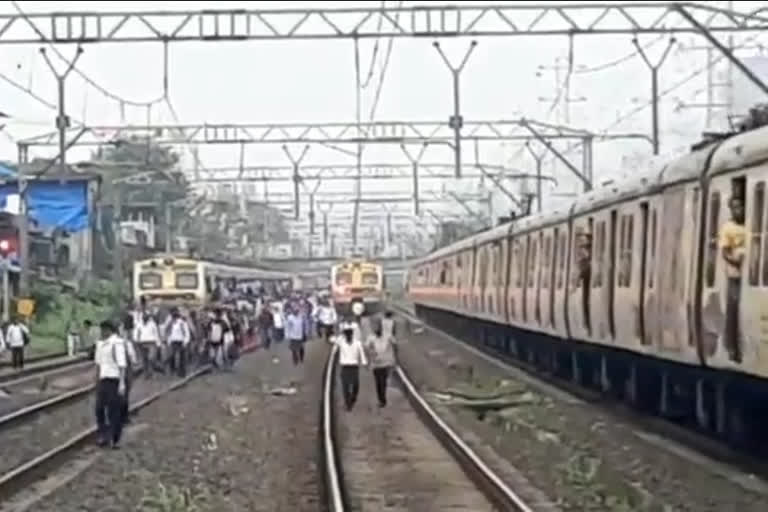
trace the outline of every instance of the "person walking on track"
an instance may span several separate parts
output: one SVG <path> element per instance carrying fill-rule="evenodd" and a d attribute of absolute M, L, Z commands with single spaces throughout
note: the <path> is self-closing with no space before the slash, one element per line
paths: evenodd
<path fill-rule="evenodd" d="M 329 303 L 327 299 L 323 299 L 315 311 L 314 315 L 318 324 L 319 335 L 327 342 L 329 341 L 334 334 L 334 326 L 337 322 L 338 318 L 334 307 Z"/>
<path fill-rule="evenodd" d="M 371 319 L 371 333 L 366 341 L 366 347 L 371 359 L 371 363 L 379 407 L 385 407 L 387 403 L 386 393 L 388 377 L 392 368 L 395 364 L 395 340 L 393 334 L 386 334 L 383 330 L 383 322 L 378 319 Z"/>
<path fill-rule="evenodd" d="M 296 366 L 302 363 L 304 358 L 304 320 L 297 304 L 288 307 L 288 313 L 285 322 L 285 335 L 289 342 L 290 351 L 292 355 L 293 363 Z"/>
<path fill-rule="evenodd" d="M 151 315 L 145 311 L 142 317 L 136 323 L 134 339 L 138 346 L 140 355 L 143 372 L 146 379 L 152 378 L 155 363 L 157 359 L 156 352 L 160 351 L 162 347 L 160 333 L 157 323 Z"/>
<path fill-rule="evenodd" d="M 110 322 L 106 321 L 101 323 L 102 339 L 97 342 L 94 358 L 97 368 L 96 408 L 95 413 L 99 436 L 99 446 L 110 444 L 113 449 L 118 449 L 124 421 L 122 406 L 122 398 L 126 392 L 125 378 L 127 369 L 127 360 L 123 340 L 118 336 L 114 327 Z"/>
<path fill-rule="evenodd" d="M 356 402 L 359 390 L 359 377 L 360 367 L 368 365 L 363 345 L 358 337 L 355 336 L 355 326 L 350 322 L 346 322 L 340 325 L 342 334 L 334 339 L 334 343 L 338 345 L 339 354 L 340 378 L 342 387 L 342 391 L 346 409 L 351 412 Z"/>
<path fill-rule="evenodd" d="M 168 333 L 167 338 L 170 351 L 170 355 L 169 360 L 171 373 L 176 372 L 179 377 L 184 378 L 186 375 L 186 348 L 189 344 L 191 340 L 191 335 L 189 327 L 186 320 L 182 317 L 178 309 L 174 309 L 172 313 L 172 319 L 168 328 Z"/>
<path fill-rule="evenodd" d="M 133 324 L 133 317 L 127 314 L 123 321 L 123 332 L 120 336 L 122 343 L 122 348 L 125 352 L 126 363 L 125 380 L 125 392 L 121 398 L 121 411 L 124 424 L 130 423 L 129 410 L 130 393 L 132 388 L 133 379 L 133 375 L 138 366 L 138 359 L 132 338 Z"/>
<path fill-rule="evenodd" d="M 226 360 L 226 356 L 223 348 L 224 334 L 228 326 L 223 318 L 221 309 L 217 309 L 214 314 L 214 318 L 210 322 L 207 329 L 207 340 L 210 347 L 211 359 L 215 367 L 220 368 L 224 366 Z"/>

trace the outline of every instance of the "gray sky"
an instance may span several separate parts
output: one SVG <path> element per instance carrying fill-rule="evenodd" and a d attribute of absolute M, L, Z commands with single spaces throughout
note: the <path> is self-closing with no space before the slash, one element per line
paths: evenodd
<path fill-rule="evenodd" d="M 263 42 L 179 43 L 170 46 L 170 97 L 182 123 L 219 122 L 252 123 L 353 121 L 355 116 L 354 47 L 351 40 Z M 569 52 L 568 37 L 501 37 L 480 39 L 462 77 L 462 108 L 465 120 L 513 119 L 522 116 L 557 123 L 559 112 L 549 112 L 550 103 L 538 98 L 553 98 L 557 92 L 554 71 L 537 69 L 539 65 L 552 66 L 558 56 L 565 60 Z M 573 46 L 574 70 L 571 80 L 571 98 L 587 98 L 570 106 L 571 125 L 600 131 L 612 126 L 613 131 L 649 133 L 649 74 L 642 60 L 636 56 L 614 65 L 609 64 L 634 52 L 630 35 L 575 37 Z M 429 39 L 396 39 L 375 116 L 376 120 L 445 120 L 452 111 L 451 76 Z M 110 92 L 131 101 L 147 101 L 162 95 L 162 45 L 136 43 L 87 45 L 77 67 Z M 693 75 L 686 83 L 662 99 L 662 148 L 665 154 L 686 147 L 704 127 L 704 109 L 674 109 L 680 100 L 702 104 L 706 99 L 705 52 L 682 49 L 676 45 L 661 71 L 661 91 Z M 29 95 L 0 80 L 1 109 L 16 118 L 0 138 L 0 158 L 15 160 L 16 150 L 12 140 L 53 130 L 53 112 Z M 18 2 L 26 13 L 55 11 L 180 10 L 243 8 L 283 8 L 288 2 L 37 2 Z M 16 46 L 0 45 L 0 73 L 26 86 L 50 103 L 56 103 L 56 84 L 36 45 Z M 74 73 L 67 82 L 67 102 L 69 115 L 90 125 L 121 123 L 120 105 L 86 84 Z M 595 146 L 595 169 L 599 179 L 615 176 L 625 155 L 649 154 L 649 146 L 641 142 L 612 142 Z M 518 146 L 485 145 L 480 159 L 532 171 L 532 160 L 521 156 Z M 236 166 L 239 161 L 239 146 L 202 147 L 199 155 L 206 166 Z M 279 146 L 252 145 L 246 149 L 245 165 L 289 163 Z M 408 163 L 398 147 L 367 147 L 364 159 L 370 162 Z M 355 160 L 324 147 L 312 147 L 304 161 L 309 164 L 351 163 Z M 364 118 L 368 117 L 388 42 L 382 38 L 372 80 L 363 97 Z M 440 41 L 447 55 L 456 63 L 464 55 L 469 39 Z M 360 42 L 361 67 L 365 78 L 371 65 L 374 40 Z M 641 38 L 652 58 L 661 53 L 668 41 L 655 35 Z M 175 122 L 165 104 L 158 104 L 149 111 L 153 123 Z M 451 157 L 446 148 L 429 148 L 423 161 L 451 163 Z M 146 124 L 147 108 L 125 108 L 126 123 Z M 556 171 L 562 193 L 575 190 L 578 182 L 561 168 Z M 407 195 L 410 183 L 377 181 L 362 185 L 364 190 L 380 190 L 386 182 Z M 342 2 L 293 2 L 291 7 L 339 7 Z M 705 43 L 701 38 L 683 34 L 678 42 L 685 46 Z M 270 184 L 270 192 L 290 192 L 291 183 Z M 69 152 L 70 162 L 87 157 L 87 150 L 75 149 Z M 337 182 L 322 189 L 351 189 L 351 183 Z M 10 2 L 0 2 L 0 13 L 16 12 Z M 381 2 L 346 2 L 350 5 L 378 7 Z M 74 46 L 59 47 L 68 57 L 74 54 Z M 503 197 L 499 195 L 493 207 L 505 208 Z M 458 190 L 473 189 L 477 185 L 462 183 Z M 55 149 L 34 154 L 53 156 Z M 444 210 L 457 210 L 459 206 L 448 204 Z M 467 147 L 464 158 L 471 158 L 472 150 Z M 735 37 L 738 45 L 746 36 Z"/>

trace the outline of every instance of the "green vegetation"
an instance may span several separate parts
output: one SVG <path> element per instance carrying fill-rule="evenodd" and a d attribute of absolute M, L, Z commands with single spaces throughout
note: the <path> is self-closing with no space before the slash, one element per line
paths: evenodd
<path fill-rule="evenodd" d="M 140 502 L 138 509 L 143 512 L 201 512 L 204 499 L 204 493 L 198 493 L 188 489 L 183 489 L 173 485 L 167 486 L 162 483 L 158 483 L 156 487 L 149 490 L 147 492 Z"/>
<path fill-rule="evenodd" d="M 84 320 L 89 319 L 96 324 L 115 314 L 116 288 L 110 281 L 96 281 L 77 293 L 56 284 L 37 282 L 33 287 L 32 294 L 36 303 L 35 313 L 29 323 L 31 336 L 28 356 L 35 357 L 66 352 L 66 333 L 73 328 L 80 328 Z"/>

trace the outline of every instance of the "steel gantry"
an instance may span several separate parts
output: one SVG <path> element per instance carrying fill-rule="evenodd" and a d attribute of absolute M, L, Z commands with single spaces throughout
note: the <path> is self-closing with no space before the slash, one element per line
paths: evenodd
<path fill-rule="evenodd" d="M 385 37 L 401 38 L 514 36 L 535 35 L 606 35 L 624 33 L 675 33 L 699 31 L 682 12 L 687 13 L 709 32 L 727 32 L 768 29 L 768 19 L 759 12 L 742 13 L 702 3 L 666 3 L 652 4 L 637 2 L 620 4 L 590 3 L 559 3 L 523 4 L 512 2 L 503 4 L 402 6 L 299 9 L 260 9 L 99 12 L 95 11 L 0 14 L 0 44 L 34 44 L 48 41 L 62 44 L 152 42 L 277 40 L 358 39 Z"/>
<path fill-rule="evenodd" d="M 68 129 L 69 146 L 97 146 L 105 144 L 118 144 L 130 136 L 150 137 L 159 145 L 282 144 L 288 160 L 287 173 L 280 178 L 292 180 L 294 188 L 294 215 L 299 218 L 301 183 L 308 178 L 323 178 L 322 174 L 304 174 L 304 158 L 310 145 L 336 146 L 363 142 L 367 144 L 398 144 L 409 163 L 413 197 L 414 213 L 419 216 L 419 183 L 424 149 L 431 145 L 453 147 L 454 132 L 443 123 L 436 121 L 409 122 L 405 121 L 377 121 L 358 124 L 353 122 L 311 123 L 280 123 L 114 126 L 88 126 Z M 592 177 L 592 146 L 595 139 L 608 138 L 634 138 L 647 140 L 646 136 L 638 134 L 620 134 L 596 135 L 588 131 L 523 119 L 467 122 L 461 140 L 475 143 L 475 164 L 467 167 L 473 169 L 473 175 L 486 177 L 498 186 L 500 177 L 495 174 L 494 166 L 480 163 L 480 143 L 493 141 L 538 141 L 558 158 L 589 188 Z M 18 141 L 19 162 L 27 162 L 29 147 L 58 145 L 60 140 L 57 131 Z M 582 162 L 577 166 L 550 145 L 550 140 L 569 140 L 582 144 Z M 357 181 L 363 178 L 362 165 L 344 169 Z M 303 151 L 294 154 L 287 148 L 287 144 L 304 144 Z M 541 175 L 530 176 L 517 173 L 506 178 L 530 177 L 537 180 L 552 179 Z M 241 179 L 247 177 L 245 167 L 240 167 L 237 171 Z M 500 189 L 516 203 L 516 198 L 501 185 Z M 202 172 L 210 175 L 210 171 L 198 170 L 195 179 L 199 179 Z M 403 172 L 403 165 L 396 167 L 398 174 Z M 323 171 L 322 167 L 314 166 L 314 172 Z M 414 145 L 422 151 L 412 151 Z M 426 166 L 427 175 L 433 169 Z"/>
<path fill-rule="evenodd" d="M 359 39 L 384 37 L 407 38 L 441 38 L 532 35 L 547 36 L 567 36 L 597 34 L 700 33 L 761 90 L 768 91 L 768 87 L 724 46 L 715 39 L 714 33 L 766 30 L 768 18 L 761 9 L 746 13 L 716 7 L 708 4 L 679 2 L 660 4 L 636 3 L 616 4 L 544 3 L 537 5 L 512 2 L 508 4 L 455 6 L 440 5 L 397 7 L 322 9 L 222 10 L 131 12 L 16 13 L 0 15 L 0 44 L 31 44 L 62 43 L 79 44 L 145 42 L 169 43 L 187 41 L 208 41 L 352 39 L 357 44 Z M 19 188 L 22 196 L 20 236 L 22 271 L 21 287 L 24 294 L 28 288 L 26 266 L 28 250 L 26 210 L 23 197 L 27 179 L 21 174 Z M 455 151 L 457 177 L 461 170 L 459 141 L 464 139 L 463 129 L 466 125 L 455 100 L 454 115 L 444 125 L 452 130 L 454 143 L 442 141 Z M 60 104 L 58 142 L 63 163 L 66 150 L 73 142 L 67 138 L 66 113 Z M 536 127 L 528 124 L 529 135 L 543 143 L 573 172 L 578 168 L 556 151 Z M 380 141 L 361 136 L 362 128 L 358 120 L 355 127 L 359 155 L 361 145 Z M 585 145 L 583 155 L 591 155 L 591 145 Z M 19 155 L 26 155 L 26 145 Z M 86 135 L 81 130 L 75 137 Z"/>

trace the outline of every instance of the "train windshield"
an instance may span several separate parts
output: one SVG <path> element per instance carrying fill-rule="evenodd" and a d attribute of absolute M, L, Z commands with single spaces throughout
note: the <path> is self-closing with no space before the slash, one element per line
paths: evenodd
<path fill-rule="evenodd" d="M 341 272 L 337 274 L 336 279 L 336 284 L 339 285 L 348 285 L 352 283 L 352 277 L 351 273 L 347 272 Z"/>
<path fill-rule="evenodd" d="M 195 273 L 184 272 L 186 273 L 176 273 L 176 288 L 181 289 L 196 289 L 198 286 L 198 275 Z"/>
<path fill-rule="evenodd" d="M 159 289 L 162 284 L 162 279 L 160 275 L 156 273 L 141 273 L 139 279 L 140 283 L 140 288 L 145 290 L 150 289 Z"/>
<path fill-rule="evenodd" d="M 362 285 L 377 285 L 379 280 L 378 274 L 375 272 L 364 272 L 362 275 Z"/>

